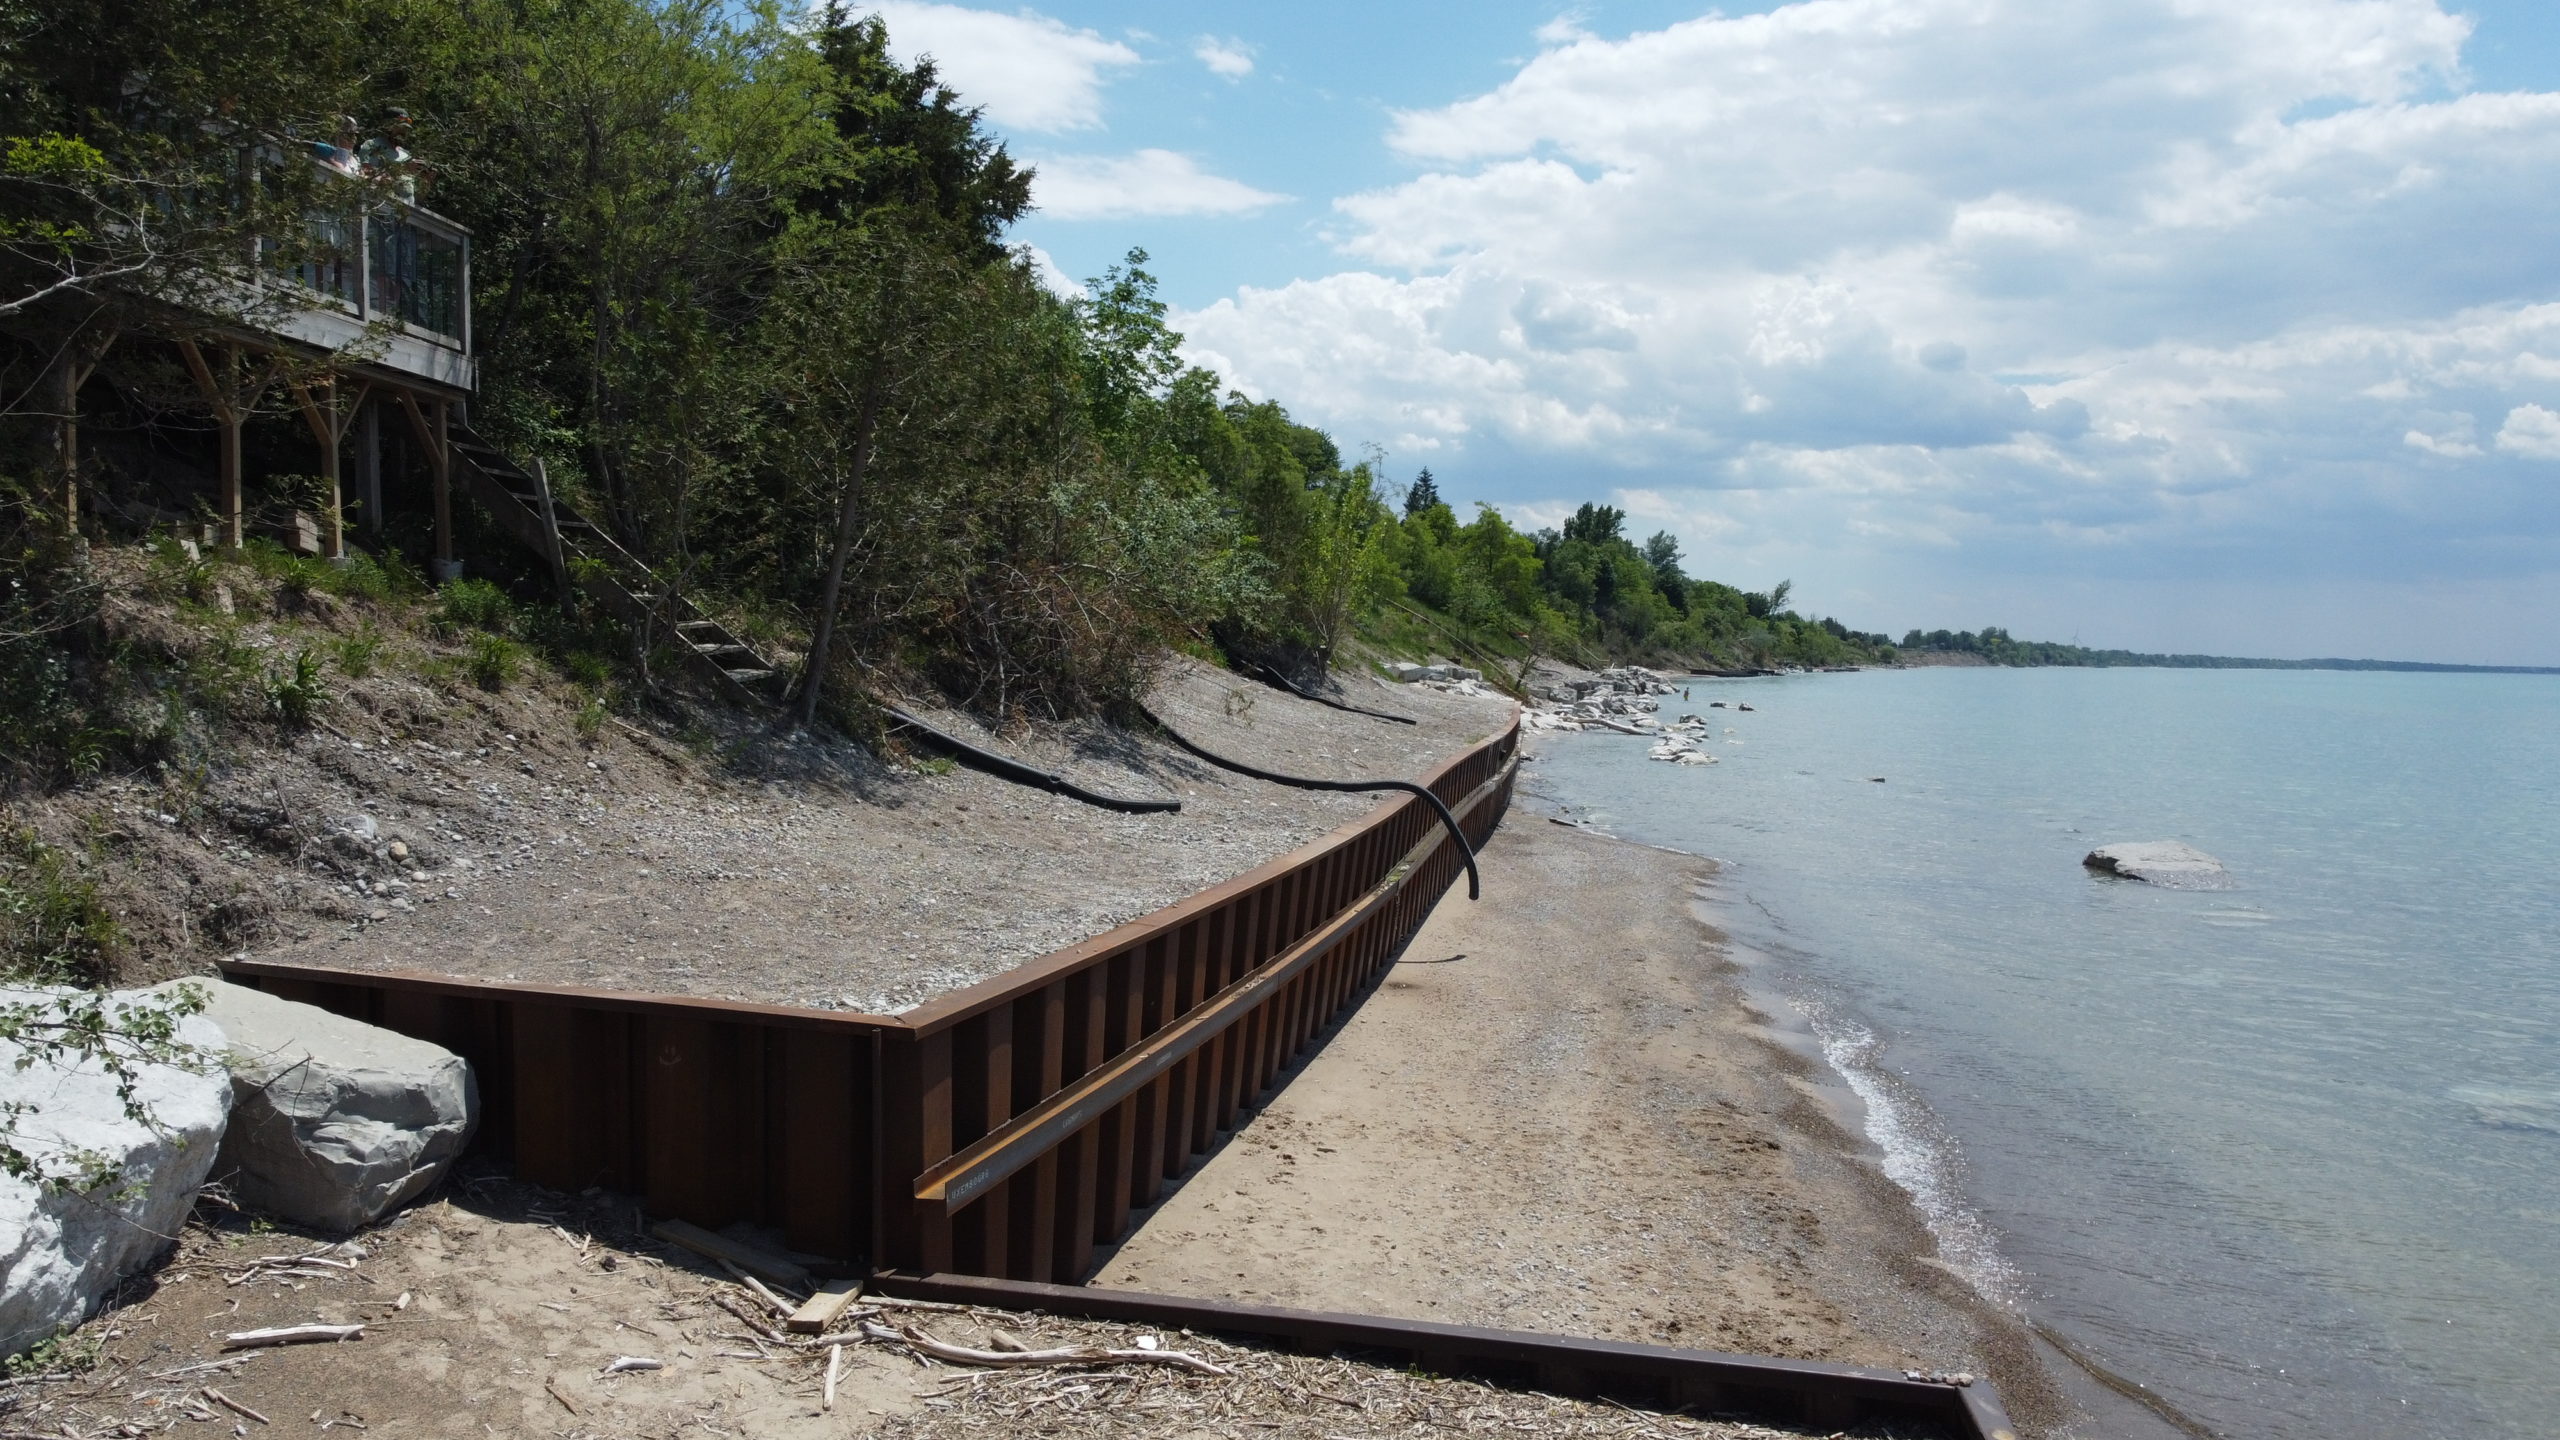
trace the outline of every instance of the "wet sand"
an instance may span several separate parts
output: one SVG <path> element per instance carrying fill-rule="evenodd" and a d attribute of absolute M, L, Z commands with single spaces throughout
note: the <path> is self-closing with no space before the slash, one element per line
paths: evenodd
<path fill-rule="evenodd" d="M 1450 892 L 1390 976 L 1270 1103 L 1156 1209 L 1096 1274 L 1100 1285 L 1864 1364 L 1986 1373 L 2030 1433 L 2054 1433 L 2071 1411 L 2023 1330 L 1937 1263 L 1926 1227 L 1864 1138 L 1839 1123 L 1823 1093 L 1829 1073 L 1769 1031 L 1693 895 L 1712 863 L 1554 824 L 1522 809 L 1485 849 L 1485 900 Z"/>

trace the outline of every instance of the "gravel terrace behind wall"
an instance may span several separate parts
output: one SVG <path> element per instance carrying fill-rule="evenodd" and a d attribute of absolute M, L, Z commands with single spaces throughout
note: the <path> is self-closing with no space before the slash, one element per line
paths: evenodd
<path fill-rule="evenodd" d="M 1253 868 L 1366 813 L 1384 797 L 1303 791 L 1251 780 L 1202 764 L 1160 740 L 1090 722 L 998 738 L 949 713 L 929 719 L 1111 795 L 1181 797 L 1179 814 L 1121 815 L 959 767 L 939 776 L 881 764 L 856 747 L 805 740 L 762 742 L 726 772 L 622 727 L 583 747 L 539 701 L 492 696 L 486 733 L 437 744 L 394 723 L 354 724 L 301 741 L 278 798 L 297 780 L 338 780 L 339 830 L 364 814 L 411 849 L 409 875 L 375 866 L 366 886 L 307 873 L 275 886 L 304 900 L 282 944 L 248 951 L 269 961 L 891 1013 L 990 977 Z M 1413 778 L 1507 724 L 1510 702 L 1353 680 L 1353 702 L 1419 718 L 1409 727 L 1329 708 L 1179 657 L 1150 697 L 1153 710 L 1204 746 L 1267 769 L 1332 778 Z M 259 805 L 264 788 L 239 780 L 234 804 Z M 307 833 L 310 807 L 333 803 L 327 793 L 299 797 Z M 505 707 L 521 704 L 522 724 L 510 732 Z"/>

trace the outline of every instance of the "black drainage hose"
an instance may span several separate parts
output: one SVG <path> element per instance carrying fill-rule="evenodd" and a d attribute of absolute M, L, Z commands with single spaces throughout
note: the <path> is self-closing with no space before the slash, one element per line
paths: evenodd
<path fill-rule="evenodd" d="M 1274 685 L 1302 698 L 1340 710 L 1401 724 L 1418 725 L 1419 721 L 1411 717 L 1378 711 L 1336 700 L 1300 687 L 1276 668 L 1265 664 L 1256 664 L 1253 668 Z"/>
<path fill-rule="evenodd" d="M 936 745 L 949 750 L 972 765 L 1023 784 L 1059 793 L 1098 807 L 1126 813 L 1154 813 L 1179 812 L 1182 803 L 1177 799 L 1127 799 L 1089 790 L 1062 776 L 956 738 L 895 706 L 883 706 L 884 711 L 897 722 L 920 732 Z"/>
<path fill-rule="evenodd" d="M 1471 902 L 1480 898 L 1480 883 L 1475 853 L 1452 812 L 1438 796 L 1422 785 L 1400 780 L 1340 781 L 1291 776 L 1263 770 L 1214 754 L 1185 737 L 1159 717 L 1142 709 L 1143 713 L 1177 745 L 1197 757 L 1222 768 L 1266 782 L 1310 790 L 1344 792 L 1368 792 L 1398 790 L 1417 795 L 1430 804 L 1464 856 Z"/>

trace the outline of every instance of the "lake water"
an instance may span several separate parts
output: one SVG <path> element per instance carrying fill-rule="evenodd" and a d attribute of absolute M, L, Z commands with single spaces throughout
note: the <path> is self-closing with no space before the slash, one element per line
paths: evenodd
<path fill-rule="evenodd" d="M 1687 769 L 1645 759 L 1646 741 L 1597 732 L 1544 738 L 1530 788 L 1615 833 L 1722 859 L 1721 917 L 1869 1101 L 1869 1129 L 1975 1281 L 2224 1435 L 2278 1437 L 2546 1437 L 2560 1433 L 2560 707 L 2560 677 L 2311 672 L 1945 669 L 1694 682 L 1692 701 L 1663 704 L 1713 719 L 1720 765 Z M 2168 891 L 2084 872 L 2081 855 L 2102 842 L 2181 839 L 2225 860 L 2236 889 Z"/>

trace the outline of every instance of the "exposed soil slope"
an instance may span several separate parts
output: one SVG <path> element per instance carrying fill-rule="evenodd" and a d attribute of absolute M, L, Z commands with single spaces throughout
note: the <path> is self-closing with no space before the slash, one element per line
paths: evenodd
<path fill-rule="evenodd" d="M 251 677 L 364 632 L 383 637 L 368 674 L 327 673 L 330 695 L 308 727 L 235 723 L 202 759 L 105 776 L 10 806 L 11 817 L 73 852 L 102 884 L 131 941 L 120 982 L 200 971 L 217 955 L 874 1011 L 902 1009 L 1081 939 L 1260 864 L 1363 814 L 1376 799 L 1274 787 L 1205 765 L 1155 736 L 1092 721 L 989 736 L 963 716 L 935 712 L 936 723 L 1115 795 L 1180 797 L 1179 815 L 1121 815 L 942 762 L 921 745 L 887 758 L 845 741 L 773 732 L 763 717 L 699 709 L 688 724 L 607 717 L 575 686 L 531 663 L 496 692 L 468 683 L 455 659 L 465 648 L 386 608 L 252 591 L 255 577 L 234 569 L 220 596 L 233 614 L 153 590 L 141 562 L 111 555 L 115 640 L 202 655 L 210 644 Z M 1338 777 L 1414 777 L 1507 723 L 1509 703 L 1355 680 L 1364 704 L 1421 719 L 1403 726 L 1326 707 L 1177 656 L 1149 700 L 1156 712 L 1211 748 L 1272 769 Z"/>

